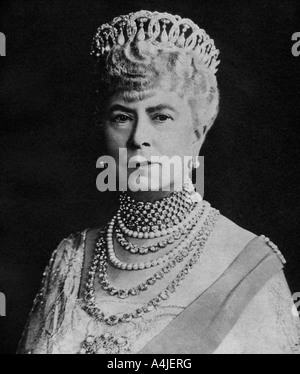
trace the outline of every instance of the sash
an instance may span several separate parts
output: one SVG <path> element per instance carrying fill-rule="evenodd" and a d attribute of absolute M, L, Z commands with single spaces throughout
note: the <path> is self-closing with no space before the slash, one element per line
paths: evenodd
<path fill-rule="evenodd" d="M 269 246 L 265 242 L 262 237 L 254 237 L 246 246 L 231 264 L 214 283 L 183 311 L 162 331 L 145 346 L 138 354 L 209 354 L 215 351 L 233 327 L 250 301 L 266 283 L 270 279 L 282 269 L 283 265 L 279 258 Z"/>

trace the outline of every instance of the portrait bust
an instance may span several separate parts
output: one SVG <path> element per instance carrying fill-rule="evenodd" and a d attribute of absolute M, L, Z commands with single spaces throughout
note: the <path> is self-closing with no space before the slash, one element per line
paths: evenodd
<path fill-rule="evenodd" d="M 208 34 L 191 20 L 166 13 L 140 11 L 119 17 L 99 27 L 93 40 L 91 53 L 94 63 L 94 75 L 96 87 L 96 121 L 99 126 L 99 135 L 105 139 L 105 153 L 115 160 L 117 178 L 126 170 L 128 177 L 125 191 L 119 191 L 119 208 L 105 225 L 73 234 L 62 241 L 52 255 L 19 346 L 19 353 L 154 353 L 299 353 L 299 320 L 291 314 L 292 302 L 291 295 L 282 270 L 285 260 L 278 248 L 269 238 L 257 235 L 242 228 L 224 216 L 196 191 L 191 180 L 201 148 L 218 114 L 219 106 L 219 92 L 217 80 L 217 69 L 220 62 L 218 49 Z M 170 173 L 167 179 L 160 178 L 156 189 L 147 188 L 158 178 L 153 169 L 158 169 L 161 178 L 166 171 L 165 160 L 176 156 L 182 172 Z M 132 189 L 130 176 L 138 170 L 138 190 Z M 119 149 L 126 149 L 127 160 L 119 160 Z M 134 168 L 129 168 L 131 157 L 138 158 Z"/>

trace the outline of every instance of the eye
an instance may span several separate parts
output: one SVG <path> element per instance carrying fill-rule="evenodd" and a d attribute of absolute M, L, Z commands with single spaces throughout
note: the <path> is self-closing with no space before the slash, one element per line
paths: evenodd
<path fill-rule="evenodd" d="M 112 116 L 111 121 L 111 122 L 116 123 L 125 123 L 131 120 L 131 117 L 127 116 L 129 115 L 121 114 L 117 114 L 119 115 Z"/>
<path fill-rule="evenodd" d="M 156 121 L 161 122 L 165 122 L 169 120 L 173 120 L 171 119 L 173 118 L 168 115 L 162 114 L 158 114 L 156 115 L 152 118 Z"/>

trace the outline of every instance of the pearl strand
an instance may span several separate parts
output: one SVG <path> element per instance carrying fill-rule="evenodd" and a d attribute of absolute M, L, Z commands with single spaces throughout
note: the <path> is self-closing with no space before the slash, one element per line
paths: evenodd
<path fill-rule="evenodd" d="M 174 256 L 168 258 L 171 260 L 152 276 L 140 284 L 127 290 L 128 289 L 117 289 L 111 285 L 108 281 L 107 262 L 103 262 L 99 267 L 99 280 L 102 286 L 102 288 L 112 296 L 117 296 L 122 299 L 126 298 L 130 296 L 137 296 L 141 292 L 147 290 L 149 286 L 153 286 L 157 281 L 163 279 L 165 275 L 170 272 L 172 268 L 174 268 L 186 258 L 190 253 L 190 252 L 194 250 L 197 245 L 197 240 L 201 238 L 202 229 L 202 225 L 200 229 L 198 224 L 190 233 L 186 240 L 182 240 L 182 241 L 178 247 L 177 253 L 174 253 Z"/>
<path fill-rule="evenodd" d="M 166 236 L 172 234 L 182 228 L 184 224 L 189 218 L 188 216 L 184 217 L 184 219 L 180 222 L 176 219 L 177 224 L 167 228 L 161 230 L 151 231 L 146 231 L 146 232 L 134 230 L 127 228 L 121 217 L 121 214 L 119 210 L 116 215 L 116 220 L 117 218 L 118 225 L 123 233 L 127 236 L 140 239 L 152 239 Z M 194 205 L 192 211 L 191 209 L 190 214 L 195 208 L 195 207 L 199 206 L 202 201 L 202 197 L 198 194 L 199 196 L 199 200 L 195 199 Z M 196 191 L 195 194 L 197 194 Z"/>
<path fill-rule="evenodd" d="M 265 242 L 276 254 L 279 258 L 283 264 L 286 264 L 286 261 L 280 250 L 278 248 L 269 238 L 264 235 L 261 235 L 261 236 Z"/>
<path fill-rule="evenodd" d="M 214 228 L 219 216 L 219 211 L 212 209 L 203 225 L 203 233 L 197 238 L 196 238 L 199 244 L 195 250 L 195 252 L 184 268 L 166 288 L 141 308 L 136 309 L 131 313 L 125 313 L 120 316 L 116 315 L 112 315 L 106 316 L 101 309 L 95 305 L 95 289 L 94 284 L 96 275 L 96 270 L 101 262 L 103 263 L 106 261 L 105 248 L 105 241 L 102 234 L 101 234 L 97 243 L 96 244 L 95 255 L 93 259 L 93 264 L 89 273 L 85 293 L 83 309 L 99 322 L 103 322 L 110 326 L 131 321 L 133 319 L 141 317 L 144 313 L 148 313 L 160 305 L 160 303 L 168 299 L 177 289 L 201 257 L 202 253 L 203 253 L 205 244 Z"/>
<path fill-rule="evenodd" d="M 149 202 L 135 201 L 131 196 L 124 193 L 120 193 L 120 206 L 117 215 L 118 224 L 124 234 L 131 237 L 143 239 L 152 238 L 168 235 L 172 233 L 181 222 L 187 218 L 194 209 L 202 200 L 201 195 L 195 191 L 192 181 L 188 178 L 185 182 L 181 190 L 176 191 L 164 198 L 153 203 Z"/>
<path fill-rule="evenodd" d="M 204 202 L 197 208 L 196 206 L 195 211 L 201 210 L 200 212 L 190 218 L 187 223 L 183 221 L 183 228 L 173 232 L 169 237 L 162 240 L 154 244 L 147 246 L 143 245 L 139 246 L 128 241 L 123 234 L 118 226 L 115 229 L 116 238 L 123 249 L 128 251 L 133 254 L 137 254 L 138 253 L 144 255 L 151 251 L 153 253 L 158 251 L 162 248 L 164 248 L 169 244 L 171 244 L 180 239 L 183 235 L 187 235 L 189 230 L 196 224 L 198 218 L 200 218 L 208 204 Z"/>
<path fill-rule="evenodd" d="M 143 270 L 149 268 L 154 267 L 166 262 L 175 256 L 177 251 L 181 250 L 183 245 L 189 240 L 190 240 L 195 231 L 195 229 L 188 234 L 187 238 L 182 240 L 177 247 L 172 250 L 162 257 L 158 258 L 158 259 L 145 262 L 128 263 L 120 261 L 115 254 L 113 242 L 113 238 L 114 226 L 116 217 L 114 217 L 109 224 L 107 232 L 107 239 L 108 257 L 110 262 L 116 267 L 122 270 Z M 193 218 L 200 218 L 202 215 L 202 211 L 200 206 Z"/>

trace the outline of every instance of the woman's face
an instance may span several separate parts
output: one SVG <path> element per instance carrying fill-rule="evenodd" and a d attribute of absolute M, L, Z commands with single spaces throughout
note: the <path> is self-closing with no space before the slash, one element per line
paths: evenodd
<path fill-rule="evenodd" d="M 198 140 L 193 127 L 191 109 L 187 102 L 186 98 L 179 97 L 178 93 L 157 88 L 152 94 L 144 99 L 136 101 L 127 101 L 121 93 L 113 95 L 108 102 L 105 117 L 105 134 L 108 153 L 116 160 L 118 173 L 125 172 L 119 164 L 119 148 L 127 149 L 127 160 L 122 160 L 128 176 L 128 186 L 132 191 L 131 184 L 130 175 L 138 170 L 139 176 L 138 180 L 140 187 L 146 190 L 155 190 L 160 189 L 167 190 L 167 184 L 171 186 L 183 176 L 179 175 L 178 162 L 183 166 L 188 163 L 187 157 L 193 155 L 193 144 Z M 170 177 L 161 178 L 167 174 L 168 161 L 173 158 L 177 166 L 175 171 L 170 173 Z M 140 163 L 131 169 L 130 159 Z M 143 161 L 140 156 L 144 157 L 148 162 L 144 164 L 138 161 Z M 159 155 L 160 159 L 152 158 Z M 157 170 L 160 172 L 158 181 Z M 154 184 L 158 187 L 153 188 Z M 139 156 L 132 159 L 133 156 Z"/>

